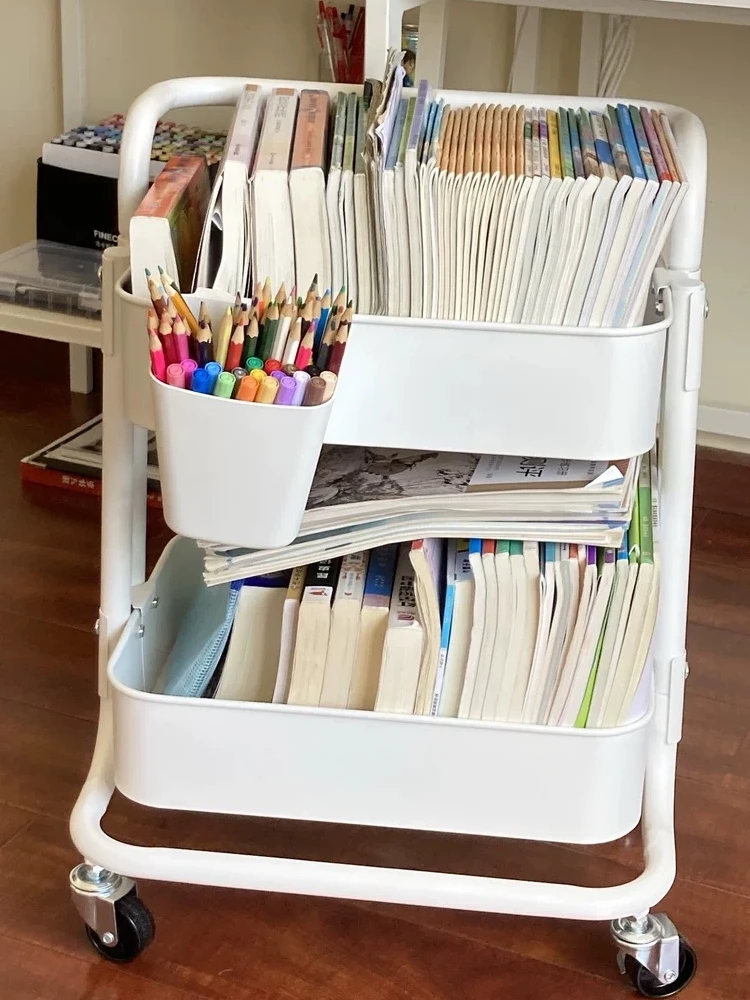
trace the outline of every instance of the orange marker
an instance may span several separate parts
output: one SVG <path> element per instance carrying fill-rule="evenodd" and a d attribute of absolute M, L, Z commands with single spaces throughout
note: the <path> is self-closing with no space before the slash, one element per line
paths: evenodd
<path fill-rule="evenodd" d="M 256 399 L 258 388 L 260 384 L 258 380 L 247 376 L 239 381 L 236 397 L 237 400 L 252 401 Z"/>
<path fill-rule="evenodd" d="M 274 402 L 278 389 L 279 381 L 270 376 L 266 376 L 260 386 L 256 396 L 256 402 L 269 404 Z"/>

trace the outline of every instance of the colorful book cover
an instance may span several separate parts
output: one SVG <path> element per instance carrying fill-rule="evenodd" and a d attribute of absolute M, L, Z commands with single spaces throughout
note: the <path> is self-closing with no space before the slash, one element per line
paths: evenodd
<path fill-rule="evenodd" d="M 639 109 L 634 106 L 630 106 L 629 111 L 630 118 L 632 122 L 641 160 L 648 180 L 656 181 L 658 179 L 651 150 L 646 135 Z"/>
<path fill-rule="evenodd" d="M 570 138 L 574 175 L 577 178 L 584 178 L 585 176 L 582 151 L 576 116 L 573 110 L 569 109 L 566 113 Z"/>
<path fill-rule="evenodd" d="M 630 115 L 627 106 L 619 103 L 616 110 L 617 118 L 633 177 L 646 180 L 647 176 L 639 151 L 638 144 Z"/>
<path fill-rule="evenodd" d="M 632 173 L 629 160 L 625 149 L 618 120 L 616 107 L 608 106 L 604 120 L 618 180 L 623 177 L 631 177 Z"/>
<path fill-rule="evenodd" d="M 596 154 L 599 162 L 602 177 L 613 179 L 618 178 L 614 166 L 613 154 L 607 132 L 604 116 L 593 111 L 590 115 L 590 120 Z"/>
<path fill-rule="evenodd" d="M 549 150 L 550 174 L 552 178 L 562 178 L 563 174 L 561 156 L 560 133 L 558 118 L 558 114 L 551 110 L 547 110 L 547 121 L 549 141 Z"/>
<path fill-rule="evenodd" d="M 346 117 L 344 145 L 342 164 L 342 169 L 346 171 L 353 171 L 354 167 L 354 159 L 356 138 L 357 118 L 357 95 L 353 94 L 348 94 Z"/>
<path fill-rule="evenodd" d="M 654 166 L 659 180 L 661 182 L 673 180 L 659 137 L 655 128 L 651 113 L 647 108 L 643 107 L 640 110 L 640 116 L 647 140 L 652 154 Z"/>
<path fill-rule="evenodd" d="M 191 287 L 194 269 L 210 195 L 209 175 L 205 157 L 176 155 L 170 159 L 154 182 L 137 209 L 134 218 L 164 218 L 168 226 L 177 264 L 179 287 L 186 289 Z"/>
<path fill-rule="evenodd" d="M 582 108 L 578 111 L 577 120 L 585 176 L 601 177 L 589 112 Z"/>
<path fill-rule="evenodd" d="M 295 128 L 290 170 L 308 167 L 326 169 L 327 137 L 329 110 L 329 99 L 326 91 L 312 90 L 303 90 L 300 96 L 297 120 Z"/>
<path fill-rule="evenodd" d="M 532 119 L 531 123 L 532 129 L 531 144 L 532 150 L 533 176 L 537 177 L 542 176 L 542 161 L 540 131 L 540 124 L 539 109 L 535 107 L 532 111 Z"/>
<path fill-rule="evenodd" d="M 457 567 L 463 558 L 459 555 L 459 545 L 467 545 L 467 543 L 452 538 L 447 544 L 445 579 L 445 598 L 442 616 L 440 646 L 433 699 L 430 714 L 437 715 L 442 691 L 451 632 L 454 608 Z"/>

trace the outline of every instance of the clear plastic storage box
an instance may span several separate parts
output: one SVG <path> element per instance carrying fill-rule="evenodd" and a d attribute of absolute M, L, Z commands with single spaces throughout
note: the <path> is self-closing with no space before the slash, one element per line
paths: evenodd
<path fill-rule="evenodd" d="M 100 274 L 102 256 L 101 251 L 45 241 L 34 241 L 0 255 L 0 300 L 31 308 L 92 318 L 101 313 L 102 305 Z"/>

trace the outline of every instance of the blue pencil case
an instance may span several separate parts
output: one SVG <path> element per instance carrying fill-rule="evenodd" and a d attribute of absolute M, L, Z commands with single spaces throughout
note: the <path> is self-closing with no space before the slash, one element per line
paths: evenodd
<path fill-rule="evenodd" d="M 223 655 L 233 623 L 236 607 L 243 581 L 234 581 L 233 583 L 212 587 L 201 586 L 183 621 L 179 632 L 164 669 L 159 692 L 166 695 L 186 697 L 202 697 Z"/>

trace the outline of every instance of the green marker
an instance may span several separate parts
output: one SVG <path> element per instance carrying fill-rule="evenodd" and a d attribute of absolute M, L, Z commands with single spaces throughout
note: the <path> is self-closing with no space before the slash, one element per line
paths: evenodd
<path fill-rule="evenodd" d="M 245 367 L 248 372 L 258 369 L 263 369 L 263 363 L 261 359 L 257 357 L 249 357 L 245 363 Z"/>
<path fill-rule="evenodd" d="M 230 372 L 224 371 L 218 377 L 214 390 L 214 395 L 225 398 L 231 398 L 234 390 L 236 380 L 234 375 Z"/>

